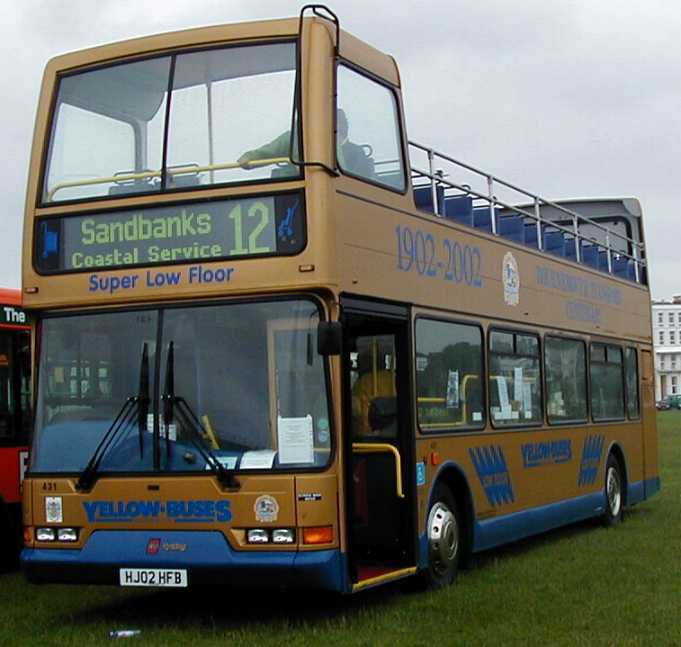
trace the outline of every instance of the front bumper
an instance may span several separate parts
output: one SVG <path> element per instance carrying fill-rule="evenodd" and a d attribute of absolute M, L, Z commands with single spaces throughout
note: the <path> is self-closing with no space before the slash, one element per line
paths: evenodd
<path fill-rule="evenodd" d="M 119 568 L 187 568 L 190 586 L 217 583 L 237 588 L 303 588 L 346 592 L 349 587 L 345 556 L 338 549 L 311 551 L 234 551 L 219 531 L 123 531 L 101 530 L 93 533 L 82 549 L 25 548 L 21 555 L 22 568 L 28 580 L 34 583 L 58 583 L 119 585 Z M 152 540 L 160 546 L 158 552 L 152 555 L 147 552 Z"/>

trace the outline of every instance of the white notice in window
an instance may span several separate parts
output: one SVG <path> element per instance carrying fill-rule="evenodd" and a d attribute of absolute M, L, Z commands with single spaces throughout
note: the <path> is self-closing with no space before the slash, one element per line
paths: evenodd
<path fill-rule="evenodd" d="M 252 450 L 244 453 L 241 459 L 240 465 L 240 469 L 271 469 L 273 465 L 275 455 L 275 451 L 271 450 Z"/>
<path fill-rule="evenodd" d="M 278 418 L 278 436 L 279 464 L 297 464 L 301 463 L 310 464 L 314 463 L 313 416 L 309 415 L 298 418 Z"/>
<path fill-rule="evenodd" d="M 514 367 L 514 394 L 513 399 L 518 402 L 522 402 L 523 392 L 523 367 Z"/>
<path fill-rule="evenodd" d="M 505 410 L 510 409 L 510 405 L 508 395 L 507 382 L 504 376 L 497 376 L 496 380 L 497 384 L 500 409 Z"/>
<path fill-rule="evenodd" d="M 523 390 L 523 408 L 527 417 L 532 418 L 532 395 L 531 384 L 525 382 Z M 529 416 L 527 415 L 529 412 Z"/>
<path fill-rule="evenodd" d="M 449 370 L 446 395 L 446 408 L 459 408 L 459 372 L 456 370 Z"/>

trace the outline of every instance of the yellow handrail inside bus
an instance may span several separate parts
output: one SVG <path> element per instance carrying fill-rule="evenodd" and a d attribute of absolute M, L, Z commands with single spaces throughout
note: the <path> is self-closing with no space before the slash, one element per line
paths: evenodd
<path fill-rule="evenodd" d="M 216 435 L 209 418 L 207 414 L 202 416 L 201 420 L 206 433 L 205 434 L 206 439 L 211 445 L 211 449 L 219 449 L 220 447 Z"/>
<path fill-rule="evenodd" d="M 359 454 L 384 453 L 390 453 L 393 455 L 395 462 L 396 484 L 396 494 L 398 498 L 405 498 L 403 490 L 400 453 L 395 446 L 384 443 L 352 443 L 352 451 Z"/>
<path fill-rule="evenodd" d="M 128 173 L 112 176 L 82 180 L 58 183 L 48 192 L 48 200 L 52 200 L 53 196 L 61 189 L 111 183 L 119 183 L 133 180 L 157 178 L 161 177 L 161 170 L 158 171 L 146 171 L 134 173 Z M 185 166 L 166 170 L 170 176 L 190 174 L 196 174 L 202 172 L 220 170 L 227 170 L 242 167 L 237 162 L 230 162 L 229 163 L 215 164 L 200 166 Z M 278 157 L 274 158 L 258 159 L 249 161 L 249 167 L 257 167 L 283 163 L 291 163 L 288 157 Z"/>
<path fill-rule="evenodd" d="M 462 382 L 463 396 L 463 404 L 461 410 L 461 421 L 438 422 L 426 423 L 420 423 L 421 427 L 425 429 L 431 429 L 465 425 L 467 421 L 467 410 L 468 402 L 467 393 L 469 382 L 479 379 L 479 375 L 471 373 L 464 376 Z M 442 397 L 437 397 L 417 396 L 417 406 L 421 404 L 441 404 L 446 403 L 446 398 Z"/>

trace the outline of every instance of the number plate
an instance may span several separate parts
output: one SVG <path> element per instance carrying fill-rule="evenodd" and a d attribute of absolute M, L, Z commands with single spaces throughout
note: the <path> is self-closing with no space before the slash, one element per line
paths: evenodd
<path fill-rule="evenodd" d="M 122 568 L 119 570 L 120 586 L 127 586 L 154 587 L 188 587 L 187 569 L 152 569 L 130 568 Z"/>

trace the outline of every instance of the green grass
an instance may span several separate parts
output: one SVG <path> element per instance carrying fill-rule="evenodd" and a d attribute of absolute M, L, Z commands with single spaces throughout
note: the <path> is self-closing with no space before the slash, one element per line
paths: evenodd
<path fill-rule="evenodd" d="M 313 594 L 201 592 L 141 592 L 105 587 L 30 586 L 17 572 L 0 576 L 0 645 L 93 645 L 103 643 L 111 629 L 140 628 L 143 634 L 131 640 L 133 644 L 164 645 L 372 645 L 681 645 L 681 411 L 659 413 L 662 491 L 652 499 L 630 510 L 623 525 L 608 530 L 593 522 L 579 524 L 479 556 L 474 568 L 462 573 L 454 586 L 436 593 L 409 593 L 397 585 L 350 597 Z"/>

